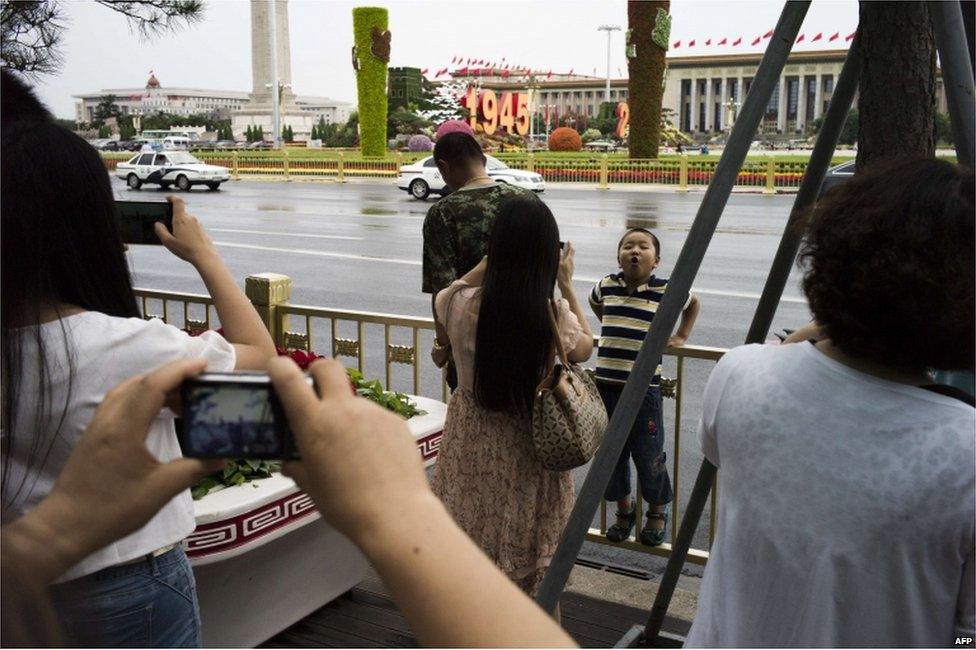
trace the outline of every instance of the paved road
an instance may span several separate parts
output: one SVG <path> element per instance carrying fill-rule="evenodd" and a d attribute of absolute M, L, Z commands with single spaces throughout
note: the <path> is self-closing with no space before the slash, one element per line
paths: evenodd
<path fill-rule="evenodd" d="M 294 281 L 292 303 L 414 316 L 429 316 L 429 297 L 421 293 L 422 220 L 432 202 L 417 202 L 388 183 L 351 184 L 260 182 L 229 182 L 218 193 L 199 189 L 183 194 L 191 212 L 203 221 L 235 276 L 242 278 L 250 273 L 270 271 L 289 275 Z M 693 287 L 703 303 L 690 344 L 729 347 L 742 344 L 794 197 L 740 194 L 732 196 Z M 703 195 L 700 191 L 682 195 L 671 191 L 592 190 L 551 188 L 542 196 L 556 216 L 563 240 L 571 240 L 576 250 L 576 290 L 582 298 L 602 275 L 616 270 L 615 246 L 624 229 L 633 225 L 651 228 L 663 242 L 660 275 L 669 275 Z M 700 393 L 713 363 L 691 360 L 686 363 L 678 494 L 685 501 L 702 458 L 694 434 L 700 411 Z M 132 247 L 129 257 L 137 286 L 178 291 L 203 292 L 204 287 L 192 268 L 158 247 Z M 794 271 L 773 325 L 779 329 L 807 321 L 809 314 Z M 593 559 L 655 571 L 662 565 L 657 559 L 587 543 L 585 554 Z M 382 328 L 366 328 L 374 353 L 367 356 L 366 375 L 383 378 L 384 368 L 379 354 Z M 161 199 L 164 194 L 152 189 L 131 192 L 119 181 L 114 182 L 118 198 Z M 438 380 L 432 365 L 423 369 L 423 393 L 438 396 Z M 315 324 L 313 350 L 329 351 L 328 326 Z M 668 436 L 675 431 L 673 400 L 665 401 Z M 409 390 L 409 371 L 394 373 L 394 387 Z M 707 520 L 700 528 L 693 547 L 707 546 Z M 355 338 L 354 328 L 347 326 L 339 335 Z M 665 374 L 673 375 L 674 362 L 665 362 Z M 409 343 L 408 335 L 395 335 L 394 342 Z M 582 484 L 585 468 L 576 471 L 577 485 Z M 591 316 L 591 327 L 598 332 L 598 322 Z"/>

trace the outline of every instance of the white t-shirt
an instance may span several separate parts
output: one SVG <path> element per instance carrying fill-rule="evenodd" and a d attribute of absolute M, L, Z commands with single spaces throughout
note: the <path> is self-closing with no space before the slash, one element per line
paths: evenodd
<path fill-rule="evenodd" d="M 90 311 L 41 325 L 51 389 L 48 405 L 50 417 L 43 431 L 35 431 L 35 410 L 37 405 L 39 360 L 32 336 L 24 336 L 22 377 L 13 425 L 14 434 L 7 488 L 13 496 L 11 511 L 21 514 L 29 510 L 48 494 L 78 439 L 107 392 L 129 377 L 146 373 L 177 359 L 203 357 L 208 360 L 207 370 L 217 372 L 234 370 L 236 359 L 234 347 L 214 331 L 195 338 L 157 319 L 121 318 Z M 59 579 L 63 581 L 94 573 L 100 569 L 129 561 L 181 540 L 195 528 L 191 493 L 187 489 L 168 503 L 143 528 L 88 556 Z M 175 434 L 172 413 L 165 409 L 150 426 L 146 441 L 148 449 L 158 460 L 165 462 L 182 456 Z M 63 412 L 64 420 L 43 464 L 43 455 Z M 42 442 L 39 455 L 31 461 L 31 445 L 38 435 Z M 65 348 L 66 337 L 74 376 L 69 389 L 69 353 Z"/>
<path fill-rule="evenodd" d="M 861 373 L 832 360 L 809 343 L 782 346 L 749 345 L 730 351 L 716 366 L 705 389 L 699 435 L 705 456 L 719 468 L 719 508 L 716 532 L 700 593 L 698 613 L 687 638 L 686 647 L 851 647 L 952 646 L 955 637 L 974 634 L 974 553 L 976 411 L 959 400 Z"/>

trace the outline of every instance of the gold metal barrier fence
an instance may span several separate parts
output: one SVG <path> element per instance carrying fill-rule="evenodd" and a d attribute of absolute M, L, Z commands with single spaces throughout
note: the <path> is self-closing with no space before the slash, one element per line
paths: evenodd
<path fill-rule="evenodd" d="M 416 317 L 289 304 L 292 281 L 288 276 L 271 273 L 263 273 L 246 277 L 245 292 L 271 333 L 277 345 L 285 349 L 319 353 L 328 352 L 334 358 L 355 358 L 356 367 L 368 377 L 384 375 L 384 388 L 448 400 L 448 387 L 428 355 L 434 327 L 432 318 Z M 657 547 L 644 546 L 633 540 L 639 538 L 643 518 L 638 523 L 634 538 L 620 543 L 606 541 L 607 517 L 606 501 L 601 506 L 598 528 L 591 528 L 587 536 L 588 541 L 669 557 L 681 517 L 680 489 L 683 478 L 681 473 L 682 411 L 688 360 L 715 363 L 727 351 L 720 348 L 685 346 L 677 348 L 669 347 L 664 352 L 667 372 L 670 358 L 675 359 L 675 378 L 662 380 L 662 395 L 673 400 L 673 431 L 666 436 L 670 441 L 671 475 L 674 497 L 671 510 L 670 542 Z M 145 318 L 157 318 L 196 334 L 219 325 L 210 296 L 203 295 L 136 288 L 135 293 Z M 717 482 L 711 497 L 709 547 L 714 539 L 717 502 Z M 708 559 L 708 549 L 690 549 L 689 560 L 703 565 Z M 375 350 L 382 339 L 382 354 L 367 356 L 367 350 Z M 325 339 L 319 321 L 329 321 Z M 643 509 L 639 489 L 636 495 L 636 508 Z M 317 346 L 327 342 L 325 349 Z"/>
<path fill-rule="evenodd" d="M 674 158 L 638 160 L 611 158 L 604 154 L 567 158 L 540 157 L 530 153 L 525 155 L 504 155 L 504 160 L 511 168 L 539 173 L 547 182 L 558 183 L 564 182 L 593 184 L 600 189 L 607 189 L 613 185 L 674 185 L 679 192 L 687 191 L 690 187 L 706 188 L 714 173 L 717 161 L 701 160 L 685 155 Z M 281 151 L 198 151 L 193 153 L 204 162 L 229 168 L 233 181 L 245 176 L 252 177 L 326 179 L 343 182 L 348 178 L 397 178 L 400 168 L 424 154 L 396 152 L 393 159 L 364 159 L 357 155 L 340 152 L 318 153 L 314 150 L 286 149 Z M 806 168 L 806 161 L 778 161 L 771 158 L 767 161 L 749 161 L 744 163 L 736 182 L 736 187 L 761 189 L 764 194 L 774 194 L 779 190 L 794 190 L 798 188 Z M 127 153 L 101 152 L 107 170 L 114 171 L 118 163 L 130 159 L 135 154 Z"/>

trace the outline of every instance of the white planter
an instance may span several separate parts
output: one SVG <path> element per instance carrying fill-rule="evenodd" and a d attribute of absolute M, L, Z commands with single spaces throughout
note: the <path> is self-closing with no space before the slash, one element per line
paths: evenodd
<path fill-rule="evenodd" d="M 252 647 L 268 639 L 350 589 L 362 580 L 367 564 L 366 559 L 351 542 L 322 520 L 310 498 L 299 490 L 291 479 L 277 474 L 269 478 L 215 491 L 195 502 L 197 529 L 182 543 L 194 568 L 202 620 L 204 647 Z M 408 423 L 426 467 L 433 465 L 438 451 L 447 409 L 445 403 L 422 397 L 410 397 L 427 415 L 412 418 Z"/>

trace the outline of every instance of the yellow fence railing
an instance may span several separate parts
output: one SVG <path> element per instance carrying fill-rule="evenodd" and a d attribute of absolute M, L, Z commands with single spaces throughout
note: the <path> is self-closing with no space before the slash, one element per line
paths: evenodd
<path fill-rule="evenodd" d="M 591 184 L 601 189 L 623 185 L 674 185 L 678 191 L 706 187 L 714 175 L 717 161 L 683 156 L 644 160 L 611 158 L 606 155 L 549 158 L 530 153 L 525 155 L 507 155 L 504 160 L 511 168 L 536 172 L 550 183 Z M 349 178 L 397 178 L 400 167 L 415 160 L 418 155 L 397 153 L 390 159 L 368 159 L 342 152 L 327 155 L 315 154 L 313 150 L 285 149 L 281 151 L 201 151 L 193 153 L 203 162 L 230 168 L 232 179 L 255 178 L 326 180 L 342 182 Z M 736 186 L 770 193 L 798 190 L 807 162 L 770 159 L 766 161 L 746 161 L 738 174 Z M 114 171 L 118 163 L 129 159 L 134 154 L 101 152 L 108 171 Z"/>
<path fill-rule="evenodd" d="M 245 282 L 245 290 L 279 347 L 351 359 L 367 377 L 383 377 L 385 389 L 402 391 L 448 401 L 448 387 L 429 357 L 434 331 L 433 319 L 290 304 L 291 279 L 282 275 L 266 273 L 249 276 Z M 669 437 L 669 466 L 675 496 L 671 511 L 670 543 L 648 548 L 631 539 L 617 544 L 606 541 L 607 513 L 606 502 L 600 507 L 599 526 L 590 529 L 586 540 L 656 555 L 669 556 L 681 518 L 682 508 L 680 487 L 685 479 L 681 472 L 683 421 L 683 396 L 687 390 L 688 364 L 708 364 L 695 373 L 702 381 L 691 390 L 701 391 L 711 366 L 725 353 L 725 349 L 693 346 L 665 350 L 665 372 L 674 372 L 674 378 L 662 380 L 662 393 L 674 407 L 664 410 L 673 416 Z M 145 318 L 159 318 L 168 323 L 195 333 L 219 327 L 212 299 L 206 295 L 136 288 L 135 292 Z M 712 493 L 709 546 L 714 536 L 717 499 L 717 486 Z M 708 549 L 691 548 L 689 561 L 704 564 L 708 557 Z M 636 507 L 641 507 L 639 490 Z M 639 521 L 635 538 L 641 533 Z"/>

